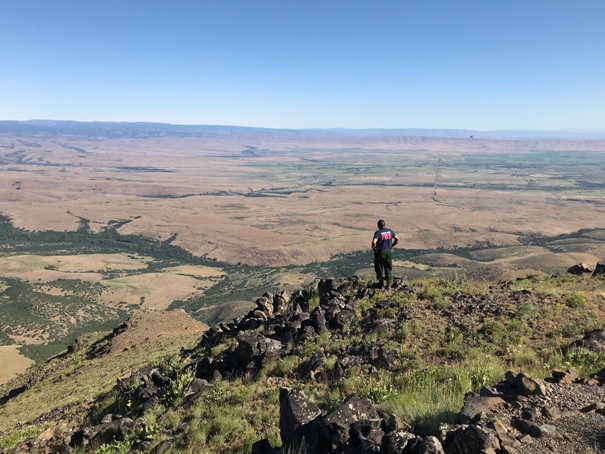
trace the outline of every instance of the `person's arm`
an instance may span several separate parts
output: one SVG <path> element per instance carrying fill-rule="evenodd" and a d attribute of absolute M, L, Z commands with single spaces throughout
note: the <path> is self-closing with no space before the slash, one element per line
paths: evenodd
<path fill-rule="evenodd" d="M 399 241 L 399 238 L 396 234 L 393 238 L 392 246 L 393 248 L 397 245 Z"/>
<path fill-rule="evenodd" d="M 372 241 L 372 242 L 371 246 L 373 251 L 375 251 L 376 250 L 377 242 L 378 241 L 376 237 L 374 237 Z"/>

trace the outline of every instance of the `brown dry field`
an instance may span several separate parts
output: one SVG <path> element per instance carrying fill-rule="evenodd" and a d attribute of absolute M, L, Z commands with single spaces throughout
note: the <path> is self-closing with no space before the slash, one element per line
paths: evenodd
<path fill-rule="evenodd" d="M 401 236 L 403 249 L 429 249 L 499 245 L 508 247 L 475 251 L 470 259 L 437 251 L 413 261 L 395 261 L 396 272 L 405 271 L 406 276 L 444 275 L 466 269 L 470 273 L 514 278 L 550 268 L 559 270 L 578 262 L 590 263 L 604 258 L 603 232 L 594 232 L 595 246 L 586 238 L 579 242 L 564 239 L 557 254 L 543 248 L 522 246 L 520 239 L 537 235 L 552 236 L 605 226 L 605 141 L 535 141 L 326 135 L 318 134 L 230 134 L 194 138 L 104 139 L 42 134 L 0 135 L 0 213 L 10 216 L 15 226 L 29 230 L 76 230 L 82 217 L 90 221 L 90 228 L 98 232 L 115 220 L 130 220 L 118 231 L 164 240 L 176 234 L 175 243 L 195 254 L 225 262 L 275 267 L 329 261 L 332 255 L 367 250 L 378 218 L 382 218 Z M 146 267 L 147 257 L 96 254 L 77 256 L 22 256 L 0 257 L 0 275 L 45 283 L 67 278 L 101 283 L 104 287 L 98 301 L 106 306 L 144 301 L 142 308 L 167 308 L 172 301 L 201 294 L 225 273 L 219 268 L 176 267 L 163 273 L 128 274 Z M 1 364 L 11 363 L 12 374 L 30 365 L 13 346 L 0 347 Z M 282 283 L 302 285 L 310 277 L 284 269 L 276 278 Z M 11 339 L 22 344 L 40 341 L 25 335 Z M 102 271 L 113 270 L 124 275 L 104 280 Z M 63 290 L 50 286 L 44 292 L 61 297 Z"/>
<path fill-rule="evenodd" d="M 30 367 L 34 362 L 30 359 L 20 354 L 18 345 L 9 345 L 7 346 L 0 346 L 0 385 L 7 382 Z"/>
<path fill-rule="evenodd" d="M 28 136 L 0 135 L 0 211 L 13 219 L 16 226 L 27 229 L 76 230 L 79 217 L 91 220 L 91 229 L 101 229 L 112 220 L 133 220 L 119 230 L 161 239 L 177 234 L 175 243 L 194 253 L 230 263 L 276 266 L 329 260 L 332 254 L 366 250 L 377 219 L 383 217 L 402 239 L 402 248 L 464 247 L 482 241 L 503 245 L 517 245 L 519 236 L 538 233 L 551 236 L 605 225 L 605 198 L 602 189 L 587 190 L 576 183 L 588 167 L 593 174 L 588 177 L 602 183 L 605 170 L 589 163 L 573 175 L 564 175 L 565 167 L 514 166 L 515 161 L 541 153 L 572 153 L 605 163 L 605 141 L 534 141 L 392 137 L 296 136 L 234 134 L 207 138 L 97 139 L 63 136 Z M 463 164 L 475 156 L 507 158 L 513 166 L 487 165 L 466 169 Z M 257 148 L 253 154 L 243 152 L 252 146 Z"/>
<path fill-rule="evenodd" d="M 220 278 L 224 273 L 221 269 L 198 266 L 182 266 L 167 268 L 161 273 L 144 273 L 107 279 L 98 271 L 105 270 L 116 270 L 127 271 L 145 268 L 149 258 L 123 254 L 88 254 L 86 255 L 58 256 L 35 256 L 31 255 L 0 257 L 0 268 L 2 277 L 14 277 L 33 282 L 53 282 L 59 279 L 81 280 L 100 283 L 104 289 L 97 297 L 97 302 L 111 307 L 117 304 L 138 304 L 144 297 L 144 303 L 139 306 L 143 309 L 166 309 L 173 301 L 203 294 L 203 290 L 212 286 L 216 278 Z M 44 292 L 51 295 L 65 296 L 65 291 L 49 285 L 43 288 Z M 30 343 L 34 340 L 23 338 L 22 343 Z M 43 268 L 51 264 L 55 269 L 50 270 Z"/>
<path fill-rule="evenodd" d="M 139 306 L 142 310 L 165 309 L 175 300 L 182 300 L 203 294 L 204 290 L 212 286 L 223 274 L 222 269 L 198 266 L 177 266 L 163 269 L 163 273 L 144 273 L 108 279 L 99 271 L 115 270 L 125 272 L 145 268 L 150 258 L 124 254 L 89 254 L 85 255 L 47 256 L 24 255 L 0 257 L 0 277 L 14 277 L 42 285 L 39 291 L 49 295 L 62 296 L 69 296 L 64 289 L 56 287 L 58 279 L 86 281 L 100 284 L 102 290 L 96 296 L 96 302 L 107 307 L 118 307 L 127 304 Z M 7 335 L 15 345 L 0 346 L 0 384 L 4 383 L 26 370 L 34 362 L 20 353 L 18 349 L 22 345 L 45 344 L 49 338 L 49 333 L 42 329 L 31 329 L 31 327 L 20 327 L 18 335 L 11 330 Z M 76 318 L 86 317 L 84 306 L 66 320 L 63 315 L 50 319 L 58 323 L 65 322 L 76 326 Z M 154 335 L 165 332 L 156 326 Z M 161 318 L 163 311 L 157 311 L 155 318 Z M 51 264 L 55 269 L 44 269 Z"/>

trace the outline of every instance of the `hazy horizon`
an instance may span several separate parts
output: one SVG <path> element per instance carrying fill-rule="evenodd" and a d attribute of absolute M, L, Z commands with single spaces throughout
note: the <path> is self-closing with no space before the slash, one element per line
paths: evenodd
<path fill-rule="evenodd" d="M 509 129 L 494 130 L 423 128 L 345 128 L 341 127 L 329 128 L 287 128 L 253 127 L 238 125 L 180 124 L 160 122 L 124 121 L 88 121 L 66 120 L 33 119 L 29 120 L 0 120 L 0 133 L 31 132 L 37 131 L 84 135 L 90 135 L 99 134 L 101 129 L 115 137 L 116 131 L 112 130 L 113 126 L 125 127 L 132 132 L 145 135 L 151 127 L 166 133 L 183 134 L 197 134 L 203 129 L 211 129 L 215 133 L 234 130 L 244 132 L 249 131 L 260 132 L 268 134 L 293 133 L 323 134 L 349 136 L 370 136 L 375 135 L 436 138 L 514 139 L 539 140 L 605 140 L 605 129 L 582 129 L 566 128 L 555 130 Z M 125 130 L 123 134 L 129 135 Z"/>

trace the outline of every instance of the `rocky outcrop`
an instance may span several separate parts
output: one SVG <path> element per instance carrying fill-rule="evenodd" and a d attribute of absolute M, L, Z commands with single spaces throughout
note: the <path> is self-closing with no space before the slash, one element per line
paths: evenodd
<path fill-rule="evenodd" d="M 605 415 L 605 402 L 599 401 L 574 410 L 560 409 L 558 405 L 566 407 L 577 399 L 574 387 L 594 386 L 597 391 L 605 382 L 599 380 L 590 385 L 578 378 L 574 371 L 556 370 L 548 381 L 539 380 L 524 374 L 507 373 L 503 381 L 490 388 L 483 388 L 480 395 L 469 393 L 458 416 L 461 423 L 457 425 L 442 424 L 438 437 L 415 433 L 410 426 L 398 420 L 397 416 L 385 414 L 364 398 L 352 396 L 341 405 L 328 413 L 324 413 L 299 390 L 282 389 L 280 393 L 281 412 L 280 423 L 283 444 L 282 448 L 272 446 L 268 440 L 259 441 L 255 453 L 281 453 L 303 448 L 302 452 L 334 454 L 340 453 L 433 454 L 509 454 L 533 452 L 531 448 L 545 442 L 550 452 L 580 452 L 577 443 L 565 433 L 568 419 L 578 419 L 581 414 L 594 414 Z M 598 375 L 605 377 L 605 369 Z"/>
<path fill-rule="evenodd" d="M 415 454 L 441 453 L 468 454 L 480 453 L 499 454 L 558 452 L 582 452 L 581 445 L 569 432 L 575 423 L 602 432 L 605 404 L 605 369 L 587 379 L 581 379 L 573 369 L 555 369 L 546 381 L 510 370 L 497 384 L 466 395 L 453 424 L 442 424 L 438 433 L 422 432 L 374 404 L 366 396 L 350 395 L 341 403 L 314 402 L 303 391 L 301 383 L 312 382 L 347 383 L 351 369 L 361 370 L 369 377 L 395 370 L 402 364 L 402 355 L 394 336 L 415 317 L 410 306 L 396 301 L 387 294 L 362 283 L 358 278 L 316 281 L 316 289 L 297 292 L 291 295 L 266 293 L 256 301 L 256 307 L 245 316 L 209 329 L 194 349 L 182 351 L 183 362 L 178 375 L 172 375 L 168 367 L 147 367 L 118 380 L 115 390 L 120 397 L 112 408 L 97 409 L 89 423 L 26 440 L 15 447 L 14 452 L 42 452 L 50 447 L 49 436 L 66 451 L 118 440 L 137 438 L 133 450 L 147 452 L 145 433 L 152 430 L 145 425 L 145 413 L 172 405 L 171 396 L 182 391 L 184 405 L 188 405 L 223 380 L 259 376 L 283 363 L 291 355 L 305 356 L 297 367 L 294 381 L 272 376 L 274 389 L 279 389 L 279 432 L 282 445 L 273 447 L 269 439 L 258 440 L 251 448 L 253 454 L 274 454 L 300 452 L 336 454 L 364 453 Z M 504 309 L 479 296 L 460 292 L 451 295 L 453 307 L 440 308 L 449 318 L 452 340 L 474 316 L 484 319 L 498 316 L 511 305 L 539 304 L 541 296 L 528 290 L 514 290 L 507 293 L 507 305 Z M 589 334 L 572 348 L 589 348 L 597 352 L 602 331 Z M 330 358 L 317 349 L 303 355 L 304 349 L 316 341 L 333 346 Z M 395 281 L 400 297 L 419 297 L 419 290 Z M 169 452 L 176 435 L 166 433 L 155 452 Z M 360 338 L 379 339 L 357 343 L 348 343 L 348 331 L 353 324 Z M 185 427 L 178 426 L 174 433 L 185 434 Z M 375 299 L 369 306 L 362 298 Z M 177 381 L 178 377 L 188 377 L 187 381 Z M 430 305 L 428 311 L 438 310 Z"/>
<path fill-rule="evenodd" d="M 567 272 L 571 274 L 577 275 L 581 275 L 585 273 L 592 273 L 593 271 L 588 265 L 584 263 L 579 263 L 581 264 L 576 264 L 568 268 Z"/>
<path fill-rule="evenodd" d="M 599 261 L 595 266 L 594 270 L 590 268 L 587 264 L 583 263 L 576 264 L 567 269 L 567 272 L 576 275 L 581 275 L 587 273 L 592 273 L 593 277 L 601 276 L 605 275 L 605 261 Z"/>
<path fill-rule="evenodd" d="M 605 261 L 599 261 L 596 265 L 596 266 L 592 275 L 593 277 L 605 275 Z"/>

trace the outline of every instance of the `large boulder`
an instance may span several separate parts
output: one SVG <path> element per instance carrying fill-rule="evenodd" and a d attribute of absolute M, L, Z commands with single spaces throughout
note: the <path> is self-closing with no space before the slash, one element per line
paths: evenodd
<path fill-rule="evenodd" d="M 380 451 L 381 443 L 384 433 L 382 429 L 382 419 L 371 419 L 369 420 L 362 420 L 352 423 L 349 431 L 350 437 L 345 450 L 346 453 L 356 454 L 367 453 L 374 453 Z"/>
<path fill-rule="evenodd" d="M 595 269 L 592 275 L 594 277 L 602 275 L 605 275 L 605 261 L 599 261 L 596 265 Z"/>
<path fill-rule="evenodd" d="M 270 317 L 272 316 L 274 312 L 273 300 L 272 296 L 271 298 L 266 294 L 260 298 L 259 297 L 256 301 L 257 308 L 263 312 L 268 316 Z"/>
<path fill-rule="evenodd" d="M 252 359 L 256 357 L 260 354 L 259 341 L 260 334 L 254 331 L 250 330 L 251 331 L 242 331 L 238 333 L 236 338 L 238 343 L 238 355 L 240 360 L 243 365 L 246 365 L 252 361 Z"/>
<path fill-rule="evenodd" d="M 325 427 L 320 420 L 321 411 L 317 405 L 305 396 L 303 392 L 299 390 L 288 390 L 283 387 L 280 391 L 280 435 L 284 448 L 292 450 L 300 449 L 304 446 L 309 452 L 325 452 L 328 445 L 328 436 L 325 431 Z"/>
<path fill-rule="evenodd" d="M 537 395 L 545 396 L 547 394 L 547 390 L 546 383 L 543 381 L 529 376 L 523 373 L 519 373 L 515 379 L 513 385 L 519 394 L 524 396 Z"/>
<path fill-rule="evenodd" d="M 444 450 L 440 441 L 436 437 L 432 436 L 427 436 L 422 440 L 418 446 L 418 454 L 444 454 Z"/>
<path fill-rule="evenodd" d="M 320 334 L 329 331 L 326 321 L 325 312 L 321 307 L 318 307 L 312 312 L 310 321 L 316 332 Z"/>
<path fill-rule="evenodd" d="M 420 443 L 420 439 L 415 435 L 405 430 L 398 430 L 387 433 L 382 439 L 380 452 L 387 454 L 400 454 L 403 452 L 414 452 L 416 448 Z"/>
<path fill-rule="evenodd" d="M 340 406 L 335 409 L 326 416 L 323 419 L 329 431 L 332 444 L 332 450 L 336 452 L 349 442 L 350 434 L 350 429 L 353 424 L 359 421 L 376 420 L 380 419 L 378 414 L 372 403 L 366 397 L 353 396 L 348 399 Z"/>
<path fill-rule="evenodd" d="M 303 312 L 308 313 L 309 309 L 309 296 L 308 292 L 304 291 L 299 291 L 292 295 L 291 304 L 293 312 Z"/>
<path fill-rule="evenodd" d="M 355 317 L 355 314 L 352 310 L 345 309 L 336 314 L 334 320 L 334 327 L 340 331 L 342 331 L 347 328 Z"/>
<path fill-rule="evenodd" d="M 500 443 L 498 438 L 495 433 L 488 429 L 473 424 L 459 429 L 448 437 L 447 449 L 447 453 L 458 454 L 495 453 L 500 449 Z"/>
<path fill-rule="evenodd" d="M 589 273 L 594 272 L 588 266 L 588 265 L 584 263 L 579 263 L 581 264 L 576 264 L 567 269 L 568 273 L 576 275 L 581 275 L 585 273 Z"/>
<path fill-rule="evenodd" d="M 273 304 L 274 312 L 280 312 L 285 311 L 289 308 L 290 302 L 290 296 L 284 291 L 282 291 L 273 297 Z"/>
<path fill-rule="evenodd" d="M 275 451 L 272 446 L 269 440 L 265 438 L 258 441 L 254 443 L 253 444 L 251 448 L 251 454 L 274 454 Z"/>
<path fill-rule="evenodd" d="M 354 291 L 360 284 L 360 279 L 357 275 L 352 277 L 347 279 L 348 278 L 323 279 L 318 282 L 318 290 L 320 294 L 324 294 L 333 291 L 340 293 L 350 293 Z"/>
<path fill-rule="evenodd" d="M 469 424 L 479 413 L 489 413 L 503 406 L 505 402 L 501 397 L 488 397 L 478 396 L 468 392 L 465 396 L 463 406 L 458 416 L 459 421 L 464 424 Z"/>

